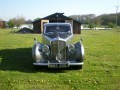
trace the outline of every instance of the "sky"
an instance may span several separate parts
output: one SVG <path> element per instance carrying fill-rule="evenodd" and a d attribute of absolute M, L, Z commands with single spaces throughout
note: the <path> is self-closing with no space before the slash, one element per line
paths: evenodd
<path fill-rule="evenodd" d="M 117 13 L 116 12 L 116 6 L 120 6 L 120 1 L 120 0 L 0 0 L 0 19 L 7 21 L 12 18 L 17 17 L 23 17 L 27 20 L 29 19 L 33 20 L 37 18 L 42 18 L 49 15 L 57 12 L 62 13 L 67 16 L 74 15 L 80 15 L 91 14 L 95 14 L 97 16 L 103 14 Z M 118 8 L 118 12 L 120 12 L 120 7 Z"/>

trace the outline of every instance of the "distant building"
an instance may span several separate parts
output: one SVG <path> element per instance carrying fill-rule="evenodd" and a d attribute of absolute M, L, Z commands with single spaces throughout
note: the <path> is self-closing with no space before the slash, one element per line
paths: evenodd
<path fill-rule="evenodd" d="M 43 18 L 35 20 L 34 22 L 33 20 L 33 33 L 42 33 L 43 31 L 43 27 L 45 23 L 53 23 L 57 22 L 66 23 L 70 23 L 72 25 L 73 29 L 73 33 L 76 34 L 80 34 L 81 32 L 81 23 L 64 15 L 63 14 L 65 13 L 55 13 L 53 14 L 52 14 Z"/>
<path fill-rule="evenodd" d="M 0 28 L 5 28 L 5 21 L 0 21 Z"/>

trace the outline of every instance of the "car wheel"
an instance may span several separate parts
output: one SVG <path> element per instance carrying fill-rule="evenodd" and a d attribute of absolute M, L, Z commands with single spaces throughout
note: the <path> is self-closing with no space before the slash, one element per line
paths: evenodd
<path fill-rule="evenodd" d="M 34 65 L 34 69 L 38 70 L 47 69 L 49 68 L 45 66 L 42 66 Z"/>
<path fill-rule="evenodd" d="M 32 66 L 35 68 L 33 69 L 40 69 L 40 67 L 36 65 Z"/>
<path fill-rule="evenodd" d="M 75 70 L 82 69 L 82 65 L 77 65 L 79 66 L 72 66 L 69 68 Z"/>

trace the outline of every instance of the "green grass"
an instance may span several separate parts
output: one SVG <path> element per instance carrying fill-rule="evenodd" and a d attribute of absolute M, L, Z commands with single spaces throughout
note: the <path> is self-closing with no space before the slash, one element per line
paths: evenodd
<path fill-rule="evenodd" d="M 82 70 L 55 70 L 51 69 L 51 70 L 47 69 L 43 69 L 39 70 L 34 69 L 32 64 L 33 62 L 31 53 L 31 49 L 34 43 L 33 38 L 37 37 L 38 41 L 41 41 L 41 35 L 37 34 L 18 34 L 14 33 L 14 30 L 5 30 L 7 29 L 0 30 L 0 90 L 120 90 L 120 29 L 118 28 L 119 29 L 109 30 L 84 30 L 81 35 L 74 35 L 74 38 L 73 43 L 78 42 L 82 36 L 84 39 L 83 43 L 85 48 L 85 56 L 84 65 Z"/>

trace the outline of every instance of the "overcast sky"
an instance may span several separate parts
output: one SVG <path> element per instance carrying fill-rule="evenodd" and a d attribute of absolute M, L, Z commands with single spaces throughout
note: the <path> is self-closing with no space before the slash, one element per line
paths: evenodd
<path fill-rule="evenodd" d="M 23 16 L 26 18 L 24 19 L 29 19 L 34 20 L 34 19 L 39 17 L 41 18 L 47 16 L 56 12 L 65 13 L 66 16 L 72 15 L 76 15 L 93 14 L 97 15 L 104 14 L 115 13 L 116 11 L 116 6 L 119 6 L 120 6 L 120 0 L 0 0 L 0 19 L 7 21 L 11 18 L 19 16 Z M 119 7 L 118 12 L 120 12 L 120 7 Z"/>

